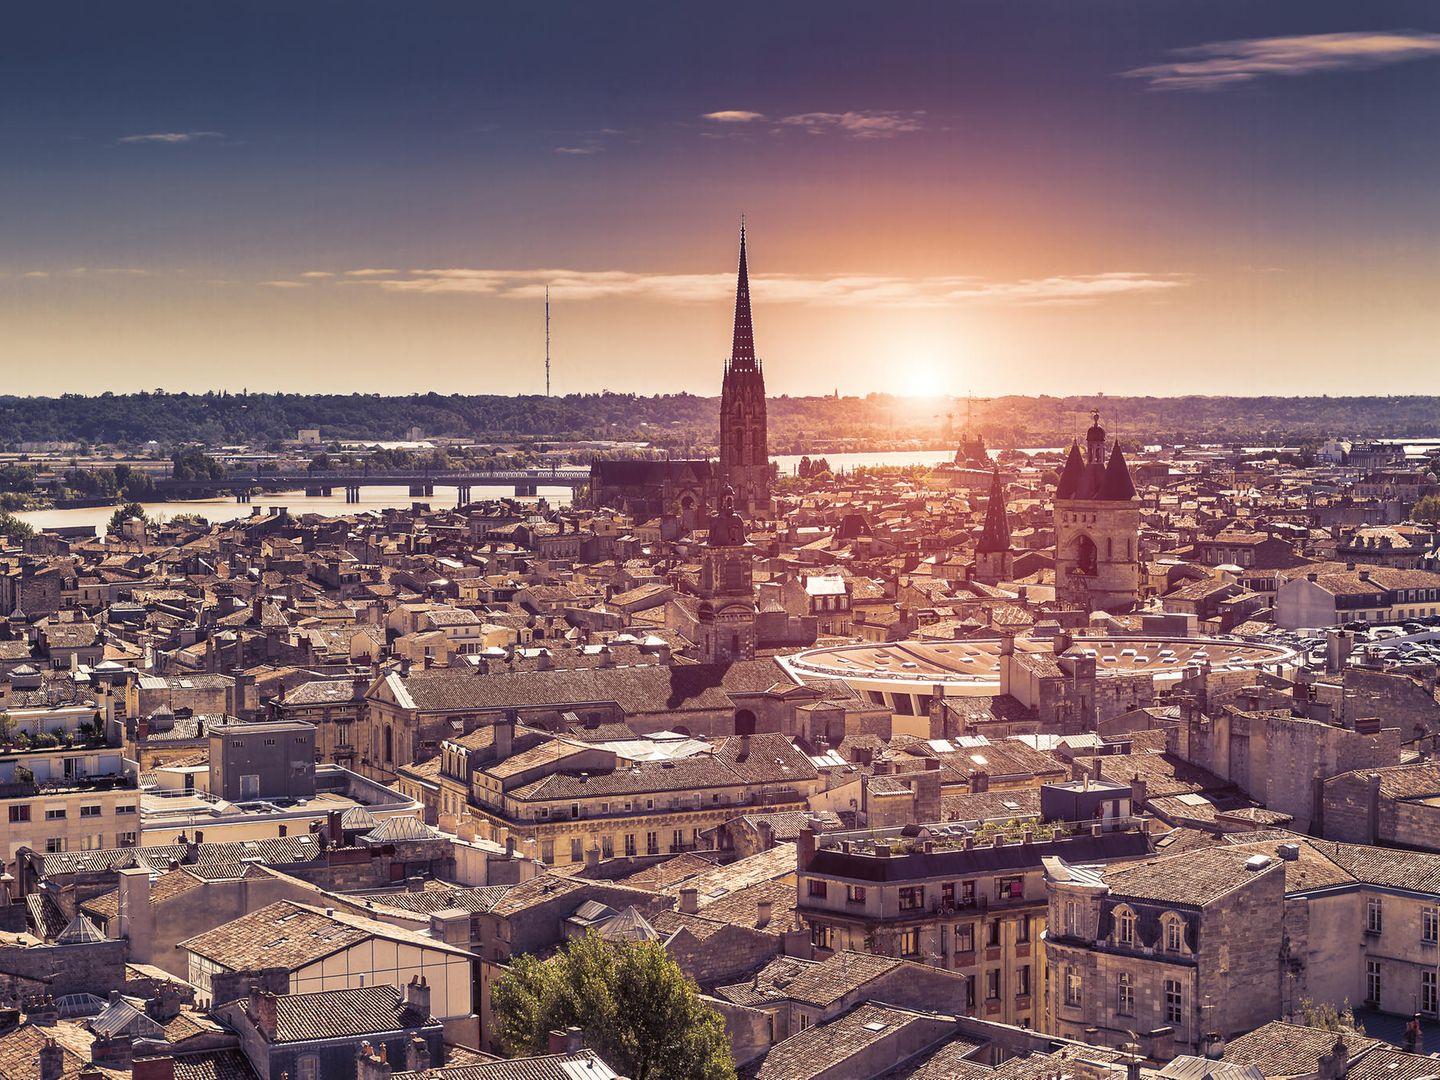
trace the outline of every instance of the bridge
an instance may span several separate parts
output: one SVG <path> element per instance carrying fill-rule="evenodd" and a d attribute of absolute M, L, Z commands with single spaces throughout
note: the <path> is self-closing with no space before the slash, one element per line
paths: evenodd
<path fill-rule="evenodd" d="M 459 503 L 470 502 L 473 487 L 511 486 L 517 496 L 536 495 L 540 486 L 579 488 L 590 482 L 590 468 L 556 468 L 415 471 L 395 470 L 231 474 L 215 479 L 194 479 L 158 478 L 153 482 L 156 490 L 166 493 L 233 493 L 239 502 L 249 502 L 254 491 L 273 492 L 302 490 L 308 495 L 328 496 L 337 488 L 345 490 L 346 502 L 360 502 L 360 488 L 368 486 L 407 487 L 411 496 L 432 497 L 436 486 L 457 487 Z"/>

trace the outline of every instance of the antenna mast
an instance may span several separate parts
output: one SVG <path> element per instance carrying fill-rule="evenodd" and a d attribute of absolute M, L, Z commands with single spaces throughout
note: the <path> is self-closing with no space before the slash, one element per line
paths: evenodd
<path fill-rule="evenodd" d="M 545 294 L 545 397 L 549 397 L 551 393 L 550 369 L 551 365 L 550 354 L 550 309 L 549 288 L 547 284 Z"/>

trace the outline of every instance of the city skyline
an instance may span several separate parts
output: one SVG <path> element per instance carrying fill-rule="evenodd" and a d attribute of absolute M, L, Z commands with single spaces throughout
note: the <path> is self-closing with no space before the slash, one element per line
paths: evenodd
<path fill-rule="evenodd" d="M 555 392 L 716 393 L 729 339 L 736 228 L 748 217 L 757 342 L 770 393 L 1425 393 L 1440 390 L 1434 362 L 1437 210 L 1430 183 L 1440 142 L 1424 121 L 1440 80 L 1440 19 L 1424 4 L 1010 3 L 824 6 L 732 5 L 712 23 L 663 5 L 489 12 L 463 4 L 258 6 L 204 13 L 160 3 L 102 12 L 59 4 L 17 18 L 16 62 L 0 69 L 11 163 L 0 179 L 11 212 L 0 225 L 0 298 L 10 391 L 30 394 L 134 389 L 533 393 L 543 389 L 543 290 L 552 290 Z"/>

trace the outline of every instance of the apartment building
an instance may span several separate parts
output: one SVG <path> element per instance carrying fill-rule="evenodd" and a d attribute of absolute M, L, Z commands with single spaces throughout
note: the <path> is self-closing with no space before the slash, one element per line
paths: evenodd
<path fill-rule="evenodd" d="M 13 867 L 17 853 L 23 846 L 44 854 L 137 845 L 140 831 L 138 767 L 125 757 L 122 748 L 103 746 L 27 749 L 9 748 L 0 755 L 0 829 L 4 830 L 1 846 L 7 867 Z"/>
<path fill-rule="evenodd" d="M 845 950 L 872 953 L 920 962 L 962 975 L 963 989 L 955 1011 L 1010 1024 L 1037 1026 L 1042 1022 L 1045 958 L 1040 945 L 1048 916 L 1042 865 L 1047 858 L 1060 857 L 1089 864 L 1142 858 L 1152 851 L 1150 837 L 1126 818 L 1079 827 L 1058 821 L 953 823 L 817 835 L 811 829 L 802 829 L 798 846 L 797 911 L 809 926 L 815 957 L 823 958 Z"/>
<path fill-rule="evenodd" d="M 548 865 L 582 864 L 593 847 L 605 858 L 683 852 L 701 845 L 701 835 L 735 816 L 737 808 L 763 807 L 768 811 L 803 810 L 821 782 L 817 769 L 785 736 L 773 733 L 722 738 L 713 743 L 679 736 L 604 740 L 553 736 L 528 728 L 517 734 L 514 720 L 505 720 L 460 739 L 444 741 L 438 778 L 441 820 L 470 820 L 480 837 L 499 843 L 511 842 Z"/>

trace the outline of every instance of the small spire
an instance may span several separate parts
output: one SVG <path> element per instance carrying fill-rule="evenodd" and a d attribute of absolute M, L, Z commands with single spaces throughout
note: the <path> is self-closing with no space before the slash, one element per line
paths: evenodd
<path fill-rule="evenodd" d="M 729 366 L 733 369 L 752 369 L 756 367 L 756 357 L 754 343 L 749 290 L 745 219 L 742 214 L 740 230 L 740 246 L 736 293 L 736 299 L 732 349 Z"/>

